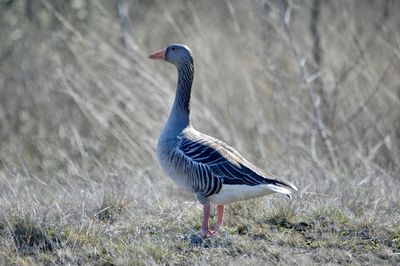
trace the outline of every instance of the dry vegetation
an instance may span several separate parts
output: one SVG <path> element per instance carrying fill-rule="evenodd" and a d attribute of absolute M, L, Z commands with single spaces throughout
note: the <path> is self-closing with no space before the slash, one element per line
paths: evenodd
<path fill-rule="evenodd" d="M 364 1 L 278 1 L 166 1 L 156 0 L 114 1 L 2 0 L 0 7 L 0 264 L 118 264 L 305 264 L 400 264 L 400 206 L 398 198 L 400 181 L 400 34 L 400 2 L 388 0 Z M 229 143 L 260 167 L 291 180 L 301 191 L 290 200 L 278 195 L 227 206 L 226 228 L 220 236 L 202 240 L 195 236 L 200 224 L 201 207 L 189 196 L 179 197 L 175 186 L 161 171 L 155 156 L 156 140 L 169 111 L 175 90 L 176 74 L 173 66 L 151 62 L 147 58 L 148 53 L 174 42 L 189 44 L 195 56 L 196 72 L 192 101 L 192 118 L 194 126 Z"/>

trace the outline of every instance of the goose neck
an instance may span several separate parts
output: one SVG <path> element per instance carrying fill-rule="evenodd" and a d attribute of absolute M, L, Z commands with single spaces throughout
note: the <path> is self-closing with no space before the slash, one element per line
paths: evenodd
<path fill-rule="evenodd" d="M 194 73 L 193 64 L 189 63 L 185 63 L 187 64 L 182 64 L 177 67 L 178 71 L 178 78 L 177 89 L 172 111 L 170 115 L 176 116 L 187 126 L 189 123 L 190 106 L 190 102 L 191 90 L 193 81 Z"/>

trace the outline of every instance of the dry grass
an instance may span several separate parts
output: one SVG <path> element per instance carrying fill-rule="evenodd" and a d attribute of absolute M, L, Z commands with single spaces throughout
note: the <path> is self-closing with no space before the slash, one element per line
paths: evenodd
<path fill-rule="evenodd" d="M 0 53 L 0 264 L 200 264 L 390 264 L 400 264 L 400 205 L 398 200 L 400 144 L 399 79 L 400 58 L 398 4 L 394 1 L 317 1 L 235 1 L 126 1 L 130 11 L 131 35 L 121 42 L 121 30 L 112 1 L 15 1 L 0 4 L 1 36 Z M 192 100 L 192 118 L 194 126 L 204 132 L 225 140 L 258 166 L 290 180 L 301 189 L 291 200 L 278 195 L 230 205 L 227 209 L 226 227 L 220 236 L 202 240 L 196 234 L 200 226 L 201 207 L 190 196 L 178 197 L 175 185 L 162 173 L 155 156 L 156 140 L 168 113 L 174 95 L 176 74 L 172 66 L 147 61 L 147 54 L 172 42 L 189 44 L 195 56 L 196 74 Z M 35 12 L 30 13 L 25 4 L 30 2 Z"/>

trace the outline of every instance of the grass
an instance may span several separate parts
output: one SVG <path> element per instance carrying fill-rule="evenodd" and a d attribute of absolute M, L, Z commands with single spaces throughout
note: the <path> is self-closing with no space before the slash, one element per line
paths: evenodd
<path fill-rule="evenodd" d="M 279 265 L 350 264 L 359 265 L 400 264 L 400 207 L 398 196 L 400 161 L 398 71 L 400 66 L 396 10 L 400 7 L 393 1 L 371 1 L 361 4 L 355 1 L 316 2 L 256 1 L 245 4 L 241 1 L 127 1 L 132 26 L 124 40 L 112 1 L 74 1 L 54 6 L 57 1 L 31 1 L 34 12 L 29 14 L 28 1 L 10 1 L 0 4 L 0 36 L 0 68 L 0 265 L 36 265 L 61 264 L 136 265 L 154 264 L 237 265 L 275 264 Z M 294 183 L 300 190 L 289 199 L 279 194 L 226 206 L 225 226 L 219 235 L 206 239 L 199 238 L 202 209 L 193 196 L 182 192 L 165 176 L 158 165 L 155 150 L 157 138 L 167 117 L 175 91 L 176 73 L 172 66 L 148 61 L 147 54 L 175 42 L 188 44 L 194 53 L 196 70 L 191 107 L 194 127 L 232 145 L 251 162 Z M 210 223 L 215 224 L 214 212 Z"/>
<path fill-rule="evenodd" d="M 111 222 L 88 215 L 80 223 L 60 225 L 49 221 L 45 223 L 27 219 L 23 221 L 16 217 L 7 221 L 8 225 L 2 227 L 1 234 L 4 238 L 8 233 L 14 238 L 14 243 L 8 243 L 10 257 L 3 256 L 3 263 L 41 263 L 101 264 L 105 263 L 124 264 L 150 263 L 165 264 L 219 263 L 221 255 L 225 262 L 239 263 L 243 260 L 250 264 L 267 262 L 281 264 L 292 263 L 293 261 L 321 263 L 373 263 L 382 262 L 388 264 L 398 264 L 398 257 L 394 254 L 399 252 L 399 231 L 373 223 L 366 225 L 353 218 L 351 213 L 342 213 L 339 207 L 322 208 L 314 212 L 302 213 L 290 206 L 283 206 L 279 211 L 268 211 L 264 205 L 265 200 L 250 202 L 257 211 L 250 220 L 242 209 L 235 213 L 237 208 L 231 208 L 227 216 L 227 226 L 218 236 L 203 240 L 195 235 L 197 231 L 189 224 L 193 221 L 193 215 L 200 216 L 200 209 L 194 214 L 186 212 L 177 217 L 177 212 L 184 208 L 174 201 L 163 206 L 162 210 L 157 209 L 137 210 L 121 216 Z M 239 214 L 243 221 L 237 222 Z M 8 228 L 13 228 L 13 232 L 8 232 Z"/>

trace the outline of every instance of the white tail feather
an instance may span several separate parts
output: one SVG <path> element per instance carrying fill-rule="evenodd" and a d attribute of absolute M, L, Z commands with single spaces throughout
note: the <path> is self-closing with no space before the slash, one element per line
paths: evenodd
<path fill-rule="evenodd" d="M 220 192 L 209 197 L 210 203 L 215 204 L 227 204 L 232 202 L 250 199 L 260 197 L 269 194 L 276 193 L 280 193 L 288 195 L 292 192 L 287 188 L 271 184 L 265 184 L 253 186 L 243 185 L 228 185 L 224 184 Z"/>

